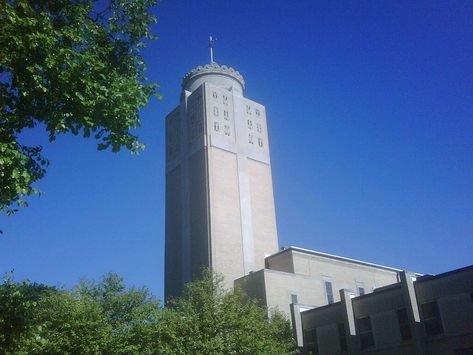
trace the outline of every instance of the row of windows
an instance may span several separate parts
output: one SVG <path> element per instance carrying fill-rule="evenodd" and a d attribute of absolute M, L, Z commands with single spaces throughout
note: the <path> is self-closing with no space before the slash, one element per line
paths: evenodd
<path fill-rule="evenodd" d="M 262 127 L 261 123 L 257 122 L 256 125 L 256 129 L 258 133 L 261 133 L 262 131 Z M 248 129 L 252 130 L 253 128 L 253 121 L 249 119 L 247 121 L 247 125 Z"/>
<path fill-rule="evenodd" d="M 223 132 L 226 136 L 230 136 L 230 126 L 226 124 L 224 125 L 223 126 Z M 216 121 L 215 123 L 214 121 L 214 129 L 216 132 L 220 132 L 221 131 L 220 127 L 220 123 Z"/>
<path fill-rule="evenodd" d="M 252 109 L 250 105 L 246 105 L 246 114 L 248 115 L 252 115 Z M 254 111 L 256 116 L 259 117 L 261 116 L 261 113 L 259 109 L 255 109 Z"/>
<path fill-rule="evenodd" d="M 213 108 L 213 114 L 215 117 L 219 117 L 219 108 L 215 106 Z M 223 110 L 223 116 L 225 120 L 229 120 L 229 114 L 228 110 Z"/>
<path fill-rule="evenodd" d="M 228 96 L 223 94 L 222 95 L 222 103 L 227 106 L 228 106 Z M 215 91 L 213 91 L 212 94 L 213 99 L 218 100 L 218 93 Z"/>

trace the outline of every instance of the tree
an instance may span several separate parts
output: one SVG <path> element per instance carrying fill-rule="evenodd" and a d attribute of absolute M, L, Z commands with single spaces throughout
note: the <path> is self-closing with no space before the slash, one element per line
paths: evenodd
<path fill-rule="evenodd" d="M 46 129 L 50 141 L 54 141 L 57 135 L 68 132 L 98 139 L 98 150 L 110 148 L 114 153 L 124 146 L 134 154 L 144 147 L 130 131 L 140 125 L 139 111 L 153 95 L 157 96 L 157 84 L 149 84 L 144 74 L 146 67 L 139 50 L 145 45 L 145 40 L 155 38 L 150 32 L 150 24 L 156 21 L 150 10 L 157 0 L 112 0 L 102 8 L 92 0 L 0 0 L 0 212 L 14 213 L 18 206 L 26 205 L 25 196 L 37 193 L 32 184 L 44 176 L 49 161 L 41 155 L 41 146 L 30 147 L 19 143 L 19 136 L 24 129 L 40 126 Z"/>
<path fill-rule="evenodd" d="M 9 276 L 0 287 L 0 354 L 7 354 L 216 354 L 295 354 L 295 348 L 289 323 L 281 314 L 273 313 L 269 318 L 266 310 L 257 306 L 256 302 L 247 298 L 239 291 L 223 291 L 220 277 L 206 271 L 204 278 L 188 285 L 187 295 L 174 301 L 173 307 L 161 308 L 157 300 L 144 288 L 138 289 L 125 287 L 123 279 L 115 274 L 107 274 L 100 283 L 84 281 L 71 291 L 25 282 L 15 282 Z"/>
<path fill-rule="evenodd" d="M 8 277 L 0 287 L 0 353 L 15 354 L 152 354 L 155 341 L 146 341 L 149 337 L 141 338 L 141 334 L 146 334 L 145 329 L 155 325 L 161 311 L 158 302 L 152 297 L 147 289 L 126 288 L 121 277 L 109 273 L 99 284 L 84 281 L 72 291 L 67 291 L 27 282 L 15 282 Z"/>
<path fill-rule="evenodd" d="M 164 311 L 156 333 L 158 352 L 168 354 L 292 354 L 296 353 L 289 322 L 281 313 L 273 312 L 269 318 L 267 311 L 257 305 L 256 301 L 245 297 L 240 290 L 225 291 L 222 286 L 222 277 L 205 270 L 203 279 L 194 281 L 188 285 L 186 294 L 173 302 L 173 306 Z"/>

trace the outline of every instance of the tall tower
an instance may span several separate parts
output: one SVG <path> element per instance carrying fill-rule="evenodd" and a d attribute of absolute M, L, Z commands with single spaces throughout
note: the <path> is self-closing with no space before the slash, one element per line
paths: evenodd
<path fill-rule="evenodd" d="M 184 284 L 197 277 L 204 266 L 223 274 L 225 287 L 233 287 L 233 280 L 264 267 L 264 258 L 278 251 L 278 246 L 265 107 L 244 97 L 244 80 L 238 71 L 226 66 L 213 63 L 193 69 L 183 78 L 180 104 L 166 118 L 166 224 L 165 257 L 165 299 L 182 294 Z"/>

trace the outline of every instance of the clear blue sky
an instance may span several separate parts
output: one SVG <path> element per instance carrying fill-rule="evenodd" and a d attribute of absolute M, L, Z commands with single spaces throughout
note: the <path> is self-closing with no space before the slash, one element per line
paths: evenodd
<path fill-rule="evenodd" d="M 142 126 L 137 132 L 147 148 L 138 158 L 127 153 L 98 152 L 94 141 L 66 135 L 49 145 L 41 128 L 24 134 L 24 142 L 45 145 L 44 153 L 51 161 L 47 176 L 36 185 L 45 194 L 30 200 L 30 206 L 11 217 L 0 216 L 0 225 L 4 232 L 0 239 L 0 273 L 15 269 L 15 277 L 69 288 L 83 277 L 98 279 L 110 270 L 123 275 L 129 284 L 148 286 L 160 298 L 163 293 L 164 224 L 164 116 L 178 103 L 181 79 L 188 70 L 209 61 L 207 39 L 209 33 L 217 37 L 215 58 L 218 63 L 231 65 L 244 75 L 247 85 L 246 96 L 265 105 L 267 109 L 276 207 L 280 245 L 293 245 L 425 273 L 437 273 L 473 264 L 473 1 L 468 1 L 198 1 L 163 1 L 155 10 L 159 20 L 153 31 L 160 37 L 145 50 L 149 78 L 160 82 L 163 101 L 153 100 L 142 113 Z"/>

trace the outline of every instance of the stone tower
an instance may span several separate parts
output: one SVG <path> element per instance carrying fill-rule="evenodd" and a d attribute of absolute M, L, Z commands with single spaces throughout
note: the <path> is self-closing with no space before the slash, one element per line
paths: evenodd
<path fill-rule="evenodd" d="M 214 63 L 192 69 L 183 79 L 180 103 L 166 118 L 166 229 L 165 252 L 165 299 L 182 294 L 184 284 L 197 277 L 204 266 L 223 274 L 226 287 L 233 287 L 233 280 L 254 271 L 264 268 L 264 258 L 278 251 L 278 245 L 265 107 L 244 97 L 244 80 L 240 73 L 229 67 Z"/>

